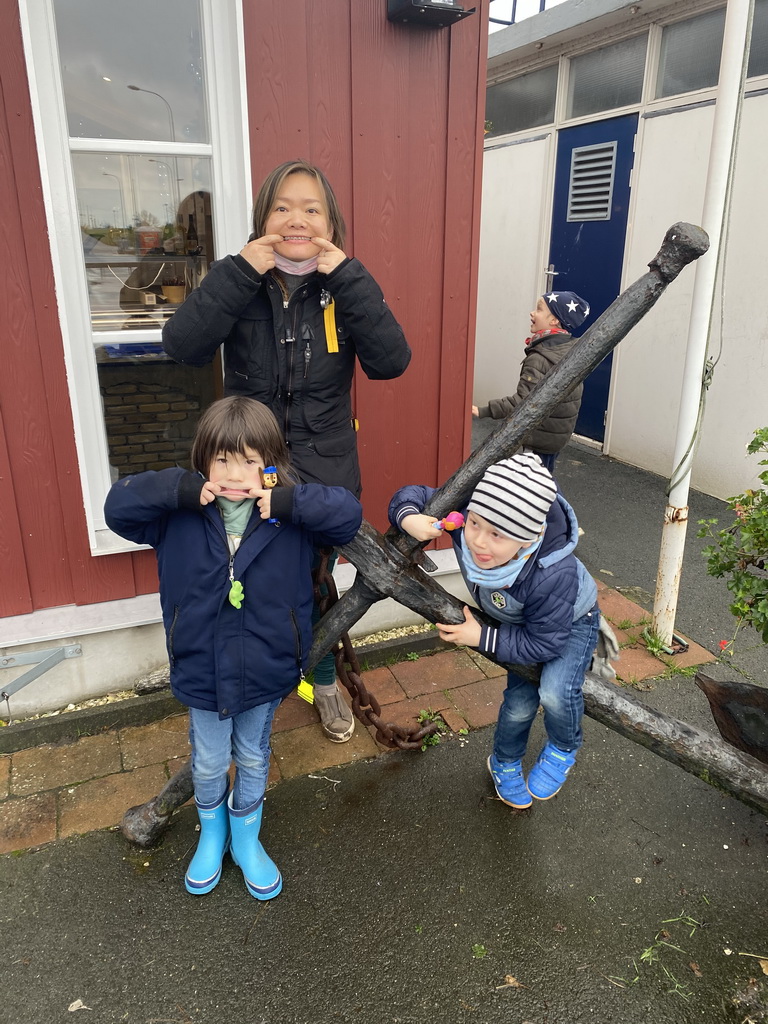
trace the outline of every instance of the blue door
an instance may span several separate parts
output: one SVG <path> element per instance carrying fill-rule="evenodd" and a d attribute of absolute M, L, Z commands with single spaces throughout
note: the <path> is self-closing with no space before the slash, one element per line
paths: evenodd
<path fill-rule="evenodd" d="M 550 270 L 555 272 L 548 280 L 548 291 L 573 290 L 590 304 L 590 315 L 578 333 L 583 333 L 619 295 L 626 233 L 637 118 L 634 114 L 565 129 L 559 132 L 550 249 Z M 612 359 L 609 354 L 585 381 L 584 395 L 575 432 L 601 442 L 604 438 Z"/>

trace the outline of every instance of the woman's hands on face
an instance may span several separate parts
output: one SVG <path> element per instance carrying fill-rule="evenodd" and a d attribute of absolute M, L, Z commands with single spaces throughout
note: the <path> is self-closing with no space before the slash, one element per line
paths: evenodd
<path fill-rule="evenodd" d="M 248 261 L 258 273 L 263 274 L 275 267 L 275 255 L 274 246 L 283 241 L 283 235 L 275 234 L 268 234 L 247 243 L 239 254 Z M 319 236 L 311 238 L 312 243 L 319 249 L 317 270 L 321 273 L 329 274 L 347 258 L 345 253 L 328 240 Z"/>
<path fill-rule="evenodd" d="M 345 253 L 328 240 L 318 236 L 311 239 L 312 243 L 320 249 L 317 259 L 318 259 L 317 271 L 323 274 L 329 274 L 347 258 Z"/>
<path fill-rule="evenodd" d="M 283 240 L 283 235 L 269 234 L 248 242 L 239 254 L 248 261 L 258 273 L 263 274 L 275 267 L 275 259 L 274 246 Z"/>

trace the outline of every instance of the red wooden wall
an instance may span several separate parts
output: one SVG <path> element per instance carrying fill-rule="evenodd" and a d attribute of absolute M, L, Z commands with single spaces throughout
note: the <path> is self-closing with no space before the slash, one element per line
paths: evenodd
<path fill-rule="evenodd" d="M 4 1 L 0 6 L 0 208 L 3 212 L 3 230 L 0 234 L 0 342 L 3 351 L 0 366 L 0 616 L 15 615 L 46 607 L 104 601 L 147 592 L 147 566 L 152 591 L 152 552 L 92 558 L 89 550 L 43 200 L 17 5 Z"/>
<path fill-rule="evenodd" d="M 386 504 L 397 487 L 410 482 L 441 484 L 463 460 L 468 448 L 475 310 L 477 235 L 479 227 L 480 167 L 487 36 L 487 3 L 478 6 L 477 13 L 449 28 L 426 28 L 386 21 L 387 0 L 325 0 L 322 4 L 293 0 L 249 0 L 245 5 L 248 100 L 254 191 L 275 164 L 302 156 L 323 167 L 333 185 L 349 226 L 347 252 L 358 257 L 375 276 L 406 334 L 414 354 L 405 376 L 393 382 L 370 381 L 358 370 L 355 387 L 366 518 L 382 529 L 386 524 Z"/>
<path fill-rule="evenodd" d="M 347 252 L 360 258 L 378 280 L 415 353 L 409 369 L 397 382 L 370 382 L 360 373 L 355 385 L 366 517 L 383 529 L 387 502 L 395 488 L 407 482 L 441 483 L 467 454 L 475 305 L 488 0 L 479 0 L 477 13 L 449 28 L 435 29 L 387 23 L 385 0 L 244 0 L 248 105 L 254 187 L 276 163 L 302 155 L 325 169 L 337 192 L 349 227 Z M 5 215 L 0 241 L 0 542 L 0 617 L 46 607 L 106 601 L 154 591 L 156 584 L 153 552 L 92 557 L 89 550 L 17 5 L 7 0 L 0 4 L 0 207 Z"/>

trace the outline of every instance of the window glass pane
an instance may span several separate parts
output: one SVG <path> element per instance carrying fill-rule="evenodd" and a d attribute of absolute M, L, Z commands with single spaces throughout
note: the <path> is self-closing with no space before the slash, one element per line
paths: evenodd
<path fill-rule="evenodd" d="M 725 15 L 724 9 L 719 9 L 663 28 L 662 35 L 655 97 L 660 98 L 714 86 L 718 81 Z"/>
<path fill-rule="evenodd" d="M 577 117 L 640 102 L 646 57 L 647 35 L 638 36 L 576 57 L 570 61 L 568 98 L 568 117 Z"/>
<path fill-rule="evenodd" d="M 491 137 L 518 131 L 553 122 L 554 118 L 557 83 L 558 65 L 552 66 L 488 87 L 486 98 L 486 120 L 491 123 L 487 135 Z"/>
<path fill-rule="evenodd" d="M 123 4 L 94 0 L 54 0 L 58 46 L 70 137 L 208 143 L 210 139 L 204 92 L 204 73 L 199 5 L 195 0 L 136 0 Z"/>
<path fill-rule="evenodd" d="M 98 345 L 95 350 L 109 456 L 110 473 L 112 481 L 129 474 L 181 465 L 189 469 L 189 456 L 194 430 L 202 410 L 220 395 L 219 375 L 212 365 L 199 368 L 183 366 L 172 361 L 163 353 L 160 344 L 127 343 Z"/>
<path fill-rule="evenodd" d="M 756 0 L 754 10 L 750 55 L 747 73 L 748 77 L 768 74 L 768 0 Z"/>
<path fill-rule="evenodd" d="M 168 155 L 162 158 L 140 154 L 117 154 L 73 153 L 72 157 L 93 330 L 106 330 L 159 328 L 206 272 L 213 253 L 211 206 L 210 161 L 206 158 L 191 158 Z"/>

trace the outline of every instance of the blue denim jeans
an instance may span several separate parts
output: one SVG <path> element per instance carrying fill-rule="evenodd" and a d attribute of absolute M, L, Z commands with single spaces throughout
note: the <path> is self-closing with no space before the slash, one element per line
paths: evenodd
<path fill-rule="evenodd" d="M 268 776 L 270 751 L 269 740 L 273 716 L 280 700 L 259 705 L 247 711 L 222 720 L 217 713 L 193 708 L 189 709 L 189 737 L 192 750 L 192 774 L 195 798 L 198 803 L 209 807 L 218 804 L 227 789 L 230 764 L 234 760 L 236 771 L 233 793 L 233 806 L 236 810 L 249 808 L 263 798 Z"/>
<path fill-rule="evenodd" d="M 520 760 L 525 753 L 531 726 L 541 703 L 544 711 L 544 725 L 549 740 L 557 749 L 574 754 L 582 744 L 583 695 L 582 690 L 585 672 L 589 666 L 598 638 L 600 615 L 597 605 L 592 610 L 574 623 L 563 653 L 558 657 L 541 665 L 541 677 L 538 687 L 510 671 L 498 718 L 494 741 L 494 754 L 499 761 L 506 762 Z"/>

